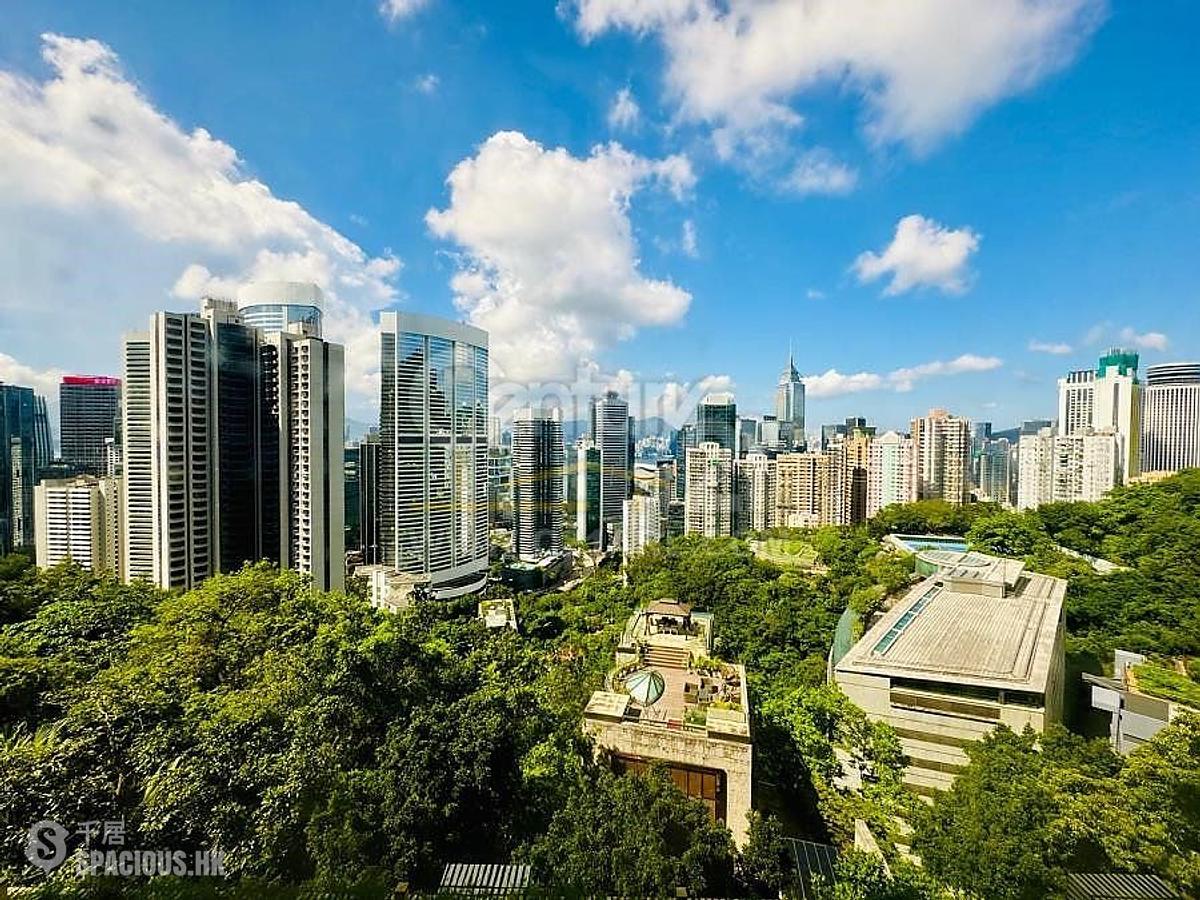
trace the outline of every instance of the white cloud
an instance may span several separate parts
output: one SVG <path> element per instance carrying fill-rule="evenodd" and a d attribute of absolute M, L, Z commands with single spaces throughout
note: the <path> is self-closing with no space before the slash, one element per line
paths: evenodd
<path fill-rule="evenodd" d="M 55 368 L 40 370 L 21 363 L 8 354 L 0 352 L 0 383 L 33 388 L 38 393 L 53 403 L 57 402 L 59 385 L 62 377 L 68 373 L 61 369 Z"/>
<path fill-rule="evenodd" d="M 950 229 L 920 215 L 907 215 L 897 223 L 893 240 L 881 253 L 863 252 L 852 265 L 861 282 L 869 282 L 890 274 L 891 280 L 883 293 L 889 295 L 899 294 L 917 287 L 935 287 L 946 293 L 961 294 L 967 289 L 970 276 L 968 266 L 969 258 L 978 248 L 980 236 L 968 227 Z"/>
<path fill-rule="evenodd" d="M 695 177 L 685 156 L 651 160 L 632 154 L 616 143 L 595 147 L 587 158 L 574 157 L 563 148 L 549 149 L 515 131 L 492 134 L 474 156 L 461 161 L 446 179 L 451 194 L 446 209 L 430 209 L 425 218 L 433 235 L 460 245 L 459 268 L 451 280 L 457 306 L 474 323 L 490 332 L 491 358 L 503 378 L 516 381 L 563 379 L 574 373 L 581 360 L 593 360 L 603 348 L 633 335 L 642 326 L 677 324 L 686 314 L 692 295 L 671 282 L 643 275 L 628 213 L 633 194 L 655 183 L 681 198 L 693 188 Z"/>
<path fill-rule="evenodd" d="M 822 290 L 814 288 L 808 288 L 805 295 L 808 300 L 821 300 L 826 298 L 826 293 Z"/>
<path fill-rule="evenodd" d="M 987 357 L 970 354 L 963 354 L 950 361 L 935 361 L 897 369 L 885 374 L 863 372 L 844 374 L 834 369 L 828 369 L 825 373 L 803 377 L 807 395 L 815 399 L 876 390 L 889 390 L 901 393 L 911 391 L 916 383 L 929 378 L 994 370 L 1002 366 L 1002 360 L 995 357 Z"/>
<path fill-rule="evenodd" d="M 436 92 L 440 84 L 440 78 L 434 73 L 426 73 L 419 76 L 414 80 L 413 85 L 414 89 L 420 93 L 430 95 Z"/>
<path fill-rule="evenodd" d="M 379 12 L 391 25 L 412 16 L 428 5 L 428 0 L 382 0 L 379 5 Z"/>
<path fill-rule="evenodd" d="M 1029 88 L 1071 62 L 1098 25 L 1106 8 L 1103 0 L 719 0 L 574 0 L 575 27 L 585 41 L 614 29 L 658 37 L 666 53 L 665 90 L 683 120 L 707 124 L 723 134 L 726 146 L 743 134 L 752 142 L 777 140 L 802 119 L 792 106 L 807 91 L 835 85 L 859 97 L 864 107 L 864 129 L 874 142 L 904 142 L 919 152 L 962 130 L 987 107 Z"/>
<path fill-rule="evenodd" d="M 1124 327 L 1119 336 L 1121 341 L 1138 349 L 1145 350 L 1149 349 L 1162 351 L 1167 349 L 1169 342 L 1165 333 L 1151 331 L 1140 334 L 1130 327 Z"/>
<path fill-rule="evenodd" d="M 698 254 L 697 232 L 694 223 L 690 218 L 683 222 L 680 243 L 682 252 L 689 257 L 696 258 Z"/>
<path fill-rule="evenodd" d="M 799 195 L 819 194 L 832 195 L 846 194 L 853 190 L 857 183 L 857 172 L 843 163 L 836 160 L 826 149 L 816 148 L 805 153 L 798 159 L 791 171 L 783 180 L 782 185 L 786 190 Z"/>
<path fill-rule="evenodd" d="M 1051 342 L 1031 339 L 1028 344 L 1028 349 L 1032 352 L 1037 352 L 1055 355 L 1065 355 L 1072 352 L 1072 347 L 1069 343 L 1063 342 Z"/>
<path fill-rule="evenodd" d="M 238 282 L 250 278 L 312 278 L 326 291 L 326 336 L 360 350 L 347 354 L 347 382 L 352 408 L 369 404 L 377 389 L 377 345 L 369 314 L 397 300 L 394 280 L 401 263 L 389 254 L 373 257 L 295 202 L 276 197 L 265 183 L 247 175 L 235 149 L 200 128 L 188 131 L 160 112 L 122 71 L 114 51 L 98 41 L 44 35 L 42 53 L 52 72 L 43 82 L 0 70 L 0 267 L 10 281 L 0 299 L 2 342 L 31 366 L 52 369 L 65 363 L 94 372 L 116 372 L 121 332 L 143 328 L 154 309 L 191 307 L 169 299 L 195 297 L 206 290 L 229 294 Z M 72 328 L 62 328 L 62 310 L 70 310 Z"/>
<path fill-rule="evenodd" d="M 623 88 L 614 96 L 607 115 L 607 121 L 610 128 L 614 130 L 630 130 L 636 127 L 640 119 L 640 108 L 632 94 L 629 88 Z"/>

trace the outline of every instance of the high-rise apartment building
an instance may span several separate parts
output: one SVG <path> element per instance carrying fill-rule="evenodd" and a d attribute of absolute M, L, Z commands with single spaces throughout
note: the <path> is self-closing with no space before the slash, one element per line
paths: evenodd
<path fill-rule="evenodd" d="M 45 568 L 69 561 L 95 573 L 120 574 L 120 492 L 118 479 L 83 475 L 67 479 L 46 479 L 37 485 L 34 492 L 36 557 L 38 566 Z"/>
<path fill-rule="evenodd" d="M 34 544 L 33 492 L 41 470 L 49 461 L 47 452 L 41 445 L 49 436 L 41 434 L 41 418 L 45 409 L 44 400 L 30 388 L 0 383 L 0 555 Z"/>
<path fill-rule="evenodd" d="M 715 442 L 706 441 L 687 451 L 687 480 L 685 494 L 685 533 L 697 533 L 707 537 L 728 536 L 732 534 L 733 455 L 731 449 L 722 447 Z"/>
<path fill-rule="evenodd" d="M 1011 443 L 1005 438 L 987 438 L 979 449 L 975 463 L 977 471 L 976 477 L 977 499 L 1001 504 L 1007 506 L 1011 505 Z"/>
<path fill-rule="evenodd" d="M 429 576 L 434 597 L 451 598 L 481 589 L 486 583 L 489 544 L 488 509 L 488 333 L 469 325 L 412 313 L 385 312 L 381 314 L 380 509 L 383 563 L 398 571 Z"/>
<path fill-rule="evenodd" d="M 1200 363 L 1173 363 L 1147 367 L 1141 398 L 1141 472 L 1172 472 L 1200 466 Z"/>
<path fill-rule="evenodd" d="M 776 459 L 776 525 L 782 527 L 802 528 L 834 523 L 835 507 L 836 479 L 834 471 L 835 456 L 827 452 L 809 451 L 805 452 L 780 454 Z"/>
<path fill-rule="evenodd" d="M 740 535 L 753 531 L 762 531 L 775 526 L 776 461 L 761 452 L 752 452 L 734 462 L 734 533 Z"/>
<path fill-rule="evenodd" d="M 512 439 L 513 528 L 512 535 L 513 549 L 521 559 L 535 560 L 548 553 L 559 553 L 563 547 L 563 479 L 564 451 L 561 418 L 558 410 L 530 408 L 517 412 L 513 419 Z"/>
<path fill-rule="evenodd" d="M 106 442 L 117 437 L 120 414 L 121 379 L 105 376 L 64 376 L 59 387 L 60 443 L 62 460 L 77 472 L 94 475 L 104 475 L 106 467 Z"/>
<path fill-rule="evenodd" d="M 599 534 L 601 547 L 619 546 L 619 532 L 622 522 L 624 501 L 630 494 L 633 463 L 630 447 L 630 421 L 627 402 L 614 391 L 607 391 L 603 397 L 593 398 L 591 405 L 591 436 L 600 455 L 599 504 Z"/>
<path fill-rule="evenodd" d="M 1069 436 L 1089 429 L 1098 432 L 1111 430 L 1121 437 L 1122 449 L 1119 484 L 1138 474 L 1140 465 L 1141 411 L 1141 386 L 1137 373 L 1139 359 L 1136 353 L 1115 347 L 1100 358 L 1096 369 L 1070 372 L 1065 378 L 1059 379 L 1058 432 L 1059 436 Z"/>
<path fill-rule="evenodd" d="M 357 547 L 365 565 L 375 565 L 381 562 L 379 488 L 381 457 L 381 446 L 379 432 L 372 428 L 357 445 L 358 505 L 358 538 Z"/>
<path fill-rule="evenodd" d="M 779 378 L 776 393 L 775 418 L 778 424 L 780 443 L 788 450 L 802 449 L 806 446 L 805 427 L 805 386 L 795 366 L 792 354 L 789 352 L 788 363 Z"/>
<path fill-rule="evenodd" d="M 888 505 L 909 503 L 915 501 L 913 446 L 911 438 L 894 431 L 889 431 L 871 441 L 867 483 L 867 518 L 872 517 Z"/>
<path fill-rule="evenodd" d="M 933 409 L 924 417 L 913 419 L 911 425 L 913 445 L 916 500 L 937 499 L 954 504 L 963 504 L 970 500 L 970 468 L 971 430 L 969 420 L 952 415 L 943 409 Z"/>
<path fill-rule="evenodd" d="M 581 437 L 576 441 L 575 452 L 576 521 L 575 519 L 576 539 L 591 546 L 600 546 L 601 453 L 594 440 L 588 437 Z"/>
<path fill-rule="evenodd" d="M 628 560 L 645 549 L 648 545 L 661 539 L 663 533 L 662 512 L 658 495 L 636 493 L 623 503 L 622 552 L 624 559 Z"/>
<path fill-rule="evenodd" d="M 1043 428 L 1035 435 L 1021 435 L 1019 446 L 1018 509 L 1028 509 L 1052 502 L 1098 501 L 1120 483 L 1119 478 L 1123 456 L 1123 438 L 1112 429 L 1099 432 L 1090 429 L 1060 436 L 1051 428 Z"/>
<path fill-rule="evenodd" d="M 736 453 L 737 449 L 738 420 L 735 401 L 732 394 L 726 392 L 707 394 L 696 407 L 696 438 L 697 446 L 706 442 L 716 443 L 718 446 Z"/>
<path fill-rule="evenodd" d="M 875 428 L 864 424 L 849 427 L 846 435 L 838 440 L 833 448 L 834 456 L 836 491 L 834 498 L 834 523 L 848 525 L 862 523 L 867 517 L 870 461 Z"/>
<path fill-rule="evenodd" d="M 201 314 L 156 312 L 147 332 L 126 336 L 123 418 L 124 451 L 124 578 L 145 578 L 163 587 L 189 589 L 215 573 L 233 571 L 260 558 L 310 574 L 317 589 L 340 589 L 344 582 L 343 348 L 320 340 L 304 321 L 291 322 L 283 332 L 269 332 L 244 324 L 233 301 L 206 299 Z"/>

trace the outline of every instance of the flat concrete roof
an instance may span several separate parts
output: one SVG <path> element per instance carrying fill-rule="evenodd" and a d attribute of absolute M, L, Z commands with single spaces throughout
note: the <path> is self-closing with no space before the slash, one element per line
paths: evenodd
<path fill-rule="evenodd" d="M 921 582 L 882 616 L 836 665 L 835 672 L 858 673 L 1036 692 L 1045 691 L 1067 583 L 1062 579 L 1022 571 L 1012 584 L 1005 586 L 1004 597 L 980 592 L 978 570 L 970 574 L 955 571 L 938 573 Z M 1013 573 L 1011 565 L 988 566 L 996 580 L 1003 584 Z"/>

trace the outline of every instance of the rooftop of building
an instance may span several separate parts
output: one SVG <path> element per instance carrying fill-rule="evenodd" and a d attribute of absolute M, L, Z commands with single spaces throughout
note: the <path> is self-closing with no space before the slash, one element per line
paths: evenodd
<path fill-rule="evenodd" d="M 670 598 L 663 598 L 634 613 L 627 624 L 616 654 L 616 666 L 607 674 L 604 690 L 594 692 L 584 713 L 589 717 L 686 730 L 724 739 L 743 740 L 749 739 L 749 702 L 744 667 L 710 657 L 712 642 L 710 613 L 693 612 L 689 604 Z"/>
<path fill-rule="evenodd" d="M 919 583 L 887 611 L 839 661 L 835 671 L 952 682 L 973 686 L 1041 692 L 1045 690 L 1058 634 L 1066 581 L 1050 576 L 1026 572 L 1019 562 L 974 553 L 969 565 L 949 565 Z"/>

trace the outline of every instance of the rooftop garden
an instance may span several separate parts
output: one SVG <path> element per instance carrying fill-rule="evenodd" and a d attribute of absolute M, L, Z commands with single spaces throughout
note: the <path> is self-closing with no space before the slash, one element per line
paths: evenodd
<path fill-rule="evenodd" d="M 1161 699 L 1180 703 L 1200 710 L 1200 683 L 1185 675 L 1160 665 L 1144 664 L 1133 668 L 1133 674 L 1138 688 L 1144 693 Z"/>

